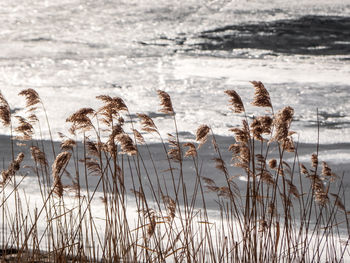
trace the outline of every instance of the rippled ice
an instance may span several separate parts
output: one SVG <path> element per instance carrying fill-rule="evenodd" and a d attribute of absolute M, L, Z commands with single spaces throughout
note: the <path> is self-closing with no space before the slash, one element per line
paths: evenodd
<path fill-rule="evenodd" d="M 24 101 L 15 94 L 24 88 L 36 88 L 45 103 L 55 138 L 58 131 L 63 132 L 69 127 L 64 120 L 76 110 L 82 107 L 98 108 L 100 104 L 94 97 L 103 94 L 122 97 L 126 101 L 131 113 L 142 112 L 150 114 L 164 134 L 173 130 L 170 120 L 156 113 L 159 109 L 156 89 L 163 89 L 171 95 L 176 113 L 182 139 L 192 139 L 196 128 L 203 123 L 210 124 L 219 135 L 229 135 L 228 128 L 239 124 L 241 119 L 229 111 L 227 99 L 223 91 L 227 89 L 236 89 L 246 103 L 249 117 L 265 112 L 249 105 L 254 91 L 249 81 L 261 80 L 270 92 L 275 111 L 289 104 L 295 108 L 295 122 L 293 128 L 299 133 L 301 141 L 313 143 L 317 142 L 317 108 L 321 127 L 321 143 L 350 143 L 350 77 L 349 30 L 338 28 L 349 22 L 350 6 L 343 1 L 305 1 L 301 4 L 293 1 L 114 1 L 40 1 L 36 0 L 14 1 L 5 0 L 0 2 L 0 89 L 13 108 L 23 114 Z M 277 44 L 283 41 L 293 46 L 294 33 L 298 41 L 297 48 L 275 47 L 271 40 L 274 36 Z M 310 25 L 320 29 L 326 36 L 310 35 Z M 303 17 L 316 22 L 305 26 L 296 26 Z M 321 24 L 330 25 L 340 17 L 346 19 L 327 30 Z M 261 27 L 267 23 L 275 27 L 268 35 Z M 216 29 L 234 25 L 241 25 L 238 29 L 222 31 Z M 255 39 L 244 47 L 245 35 L 248 39 Z M 44 136 L 48 139 L 48 130 L 44 127 Z M 0 133 L 8 134 L 7 130 L 1 127 Z M 286 32 L 284 24 L 288 25 L 290 31 Z M 331 44 L 323 40 L 332 39 Z"/>

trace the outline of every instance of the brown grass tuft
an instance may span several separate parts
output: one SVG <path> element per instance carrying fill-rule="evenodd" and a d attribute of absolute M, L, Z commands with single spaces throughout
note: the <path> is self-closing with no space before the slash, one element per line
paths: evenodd
<path fill-rule="evenodd" d="M 164 91 L 160 90 L 157 91 L 159 97 L 161 101 L 161 106 L 163 107 L 160 111 L 166 114 L 174 114 L 174 112 L 171 100 L 170 95 Z"/>
<path fill-rule="evenodd" d="M 88 129 L 92 128 L 92 124 L 91 119 L 87 116 L 95 113 L 95 111 L 91 108 L 81 108 L 81 109 L 74 113 L 69 117 L 66 120 L 66 122 L 72 122 L 74 127 L 74 130 L 81 130 L 79 129 L 86 130 L 90 130 Z"/>
<path fill-rule="evenodd" d="M 327 178 L 327 177 L 331 179 L 329 180 L 335 180 L 336 176 L 332 171 L 331 169 L 326 162 L 323 161 L 322 164 L 322 175 Z"/>
<path fill-rule="evenodd" d="M 223 173 L 227 173 L 227 169 L 224 161 L 222 160 L 224 159 L 218 158 L 214 158 L 213 160 L 215 161 L 216 165 L 215 167 L 219 170 L 223 172 Z"/>
<path fill-rule="evenodd" d="M 117 118 L 120 124 L 123 121 L 120 121 L 121 116 L 120 116 L 119 112 L 124 111 L 128 111 L 128 109 L 125 103 L 121 98 L 117 97 L 113 97 L 113 98 L 107 95 L 101 95 L 96 97 L 96 98 L 101 100 L 105 103 L 98 111 L 98 113 L 102 115 L 104 117 L 100 120 L 105 124 L 110 125 L 113 123 L 113 118 Z"/>
<path fill-rule="evenodd" d="M 24 118 L 20 116 L 14 116 L 18 119 L 19 123 L 18 127 L 15 128 L 15 131 L 22 135 L 16 137 L 20 140 L 31 140 L 34 133 L 34 129 L 32 125 Z"/>
<path fill-rule="evenodd" d="M 2 93 L 0 91 L 0 119 L 4 126 L 9 126 L 11 123 L 11 112 L 10 107 L 7 101 L 4 97 Z"/>
<path fill-rule="evenodd" d="M 275 130 L 275 134 L 273 138 L 272 137 L 272 141 L 277 141 L 283 143 L 289 135 L 289 129 L 293 118 L 294 110 L 294 109 L 288 106 L 286 107 L 285 107 L 276 114 L 274 121 Z"/>
<path fill-rule="evenodd" d="M 147 115 L 145 114 L 137 113 L 137 115 L 141 120 L 142 130 L 150 133 L 153 132 L 157 132 L 157 128 L 155 124 L 151 118 Z"/>
<path fill-rule="evenodd" d="M 60 146 L 62 151 L 72 150 L 75 145 L 76 147 L 76 141 L 72 139 L 67 139 L 63 141 L 62 142 Z"/>
<path fill-rule="evenodd" d="M 40 150 L 40 148 L 36 146 L 31 146 L 30 148 L 32 157 L 36 163 L 41 165 L 43 166 L 47 166 L 48 164 L 45 153 L 44 152 Z"/>
<path fill-rule="evenodd" d="M 192 157 L 196 157 L 197 155 L 197 151 L 195 145 L 192 143 L 186 143 L 182 145 L 185 147 L 186 147 L 190 148 L 186 151 L 184 156 L 187 157 L 191 156 Z"/>
<path fill-rule="evenodd" d="M 238 95 L 236 91 L 232 90 L 226 90 L 225 92 L 230 98 L 229 102 L 230 102 L 232 107 L 231 110 L 236 113 L 241 113 L 245 111 L 245 109 L 242 101 L 240 96 Z"/>
<path fill-rule="evenodd" d="M 197 130 L 196 135 L 196 141 L 200 143 L 199 144 L 198 148 L 200 148 L 207 140 L 208 135 L 210 130 L 209 126 L 205 125 L 201 125 Z"/>
<path fill-rule="evenodd" d="M 247 144 L 250 138 L 249 129 L 249 127 L 246 121 L 244 119 L 242 123 L 243 127 L 241 128 L 232 128 L 228 130 L 232 132 L 235 134 L 235 138 L 236 142 L 244 144 Z"/>
<path fill-rule="evenodd" d="M 141 144 L 145 144 L 145 142 L 144 138 L 141 133 L 137 130 L 136 129 L 132 129 L 135 137 L 138 143 Z"/>
<path fill-rule="evenodd" d="M 346 210 L 345 206 L 342 202 L 340 198 L 337 194 L 332 193 L 329 195 L 332 195 L 335 199 L 335 205 L 340 209 L 345 212 L 346 212 Z"/>
<path fill-rule="evenodd" d="M 14 176 L 16 172 L 20 169 L 20 165 L 24 158 L 24 154 L 22 152 L 18 154 L 16 158 L 9 166 L 7 170 L 3 170 L 2 173 L 2 181 L 0 184 L 1 185 L 5 185 L 6 183 L 10 178 L 10 177 Z"/>
<path fill-rule="evenodd" d="M 272 108 L 272 106 L 269 93 L 268 92 L 262 83 L 263 82 L 257 81 L 252 81 L 250 82 L 254 85 L 255 91 L 254 95 L 255 95 L 252 105 L 260 107 L 268 107 Z"/>
<path fill-rule="evenodd" d="M 277 167 L 277 163 L 276 159 L 272 159 L 268 161 L 270 162 L 268 164 L 271 169 L 275 169 Z"/>
<path fill-rule="evenodd" d="M 40 98 L 37 92 L 33 89 L 29 88 L 29 89 L 22 90 L 18 95 L 25 96 L 26 100 L 26 107 L 28 108 L 37 104 L 41 102 Z"/>
<path fill-rule="evenodd" d="M 62 152 L 56 157 L 54 162 L 52 166 L 52 176 L 54 181 L 53 182 L 53 191 L 58 197 L 62 197 L 63 195 L 63 187 L 60 176 L 62 169 L 64 169 L 68 163 L 71 157 L 71 153 L 66 151 Z"/>
<path fill-rule="evenodd" d="M 259 174 L 258 175 L 262 181 L 263 182 L 268 183 L 266 184 L 274 185 L 275 182 L 270 172 L 266 171 L 264 171 Z"/>
<path fill-rule="evenodd" d="M 306 167 L 302 164 L 300 164 L 301 173 L 305 175 L 309 175 L 309 173 Z"/>
<path fill-rule="evenodd" d="M 311 157 L 311 164 L 313 168 L 317 168 L 318 164 L 318 155 L 314 153 L 313 153 Z"/>
<path fill-rule="evenodd" d="M 170 148 L 167 153 L 168 153 L 169 158 L 176 162 L 180 162 L 181 160 L 181 150 L 180 145 L 177 140 L 175 136 L 171 134 L 168 134 L 168 138 L 169 148 Z"/>
<path fill-rule="evenodd" d="M 176 204 L 176 203 L 171 197 L 167 196 L 164 196 L 163 194 L 162 198 L 165 206 L 166 207 L 169 218 L 171 220 L 175 218 Z"/>
<path fill-rule="evenodd" d="M 121 150 L 121 154 L 127 154 L 131 156 L 137 154 L 137 150 L 134 144 L 132 138 L 131 140 L 130 136 L 124 133 L 117 136 L 116 135 L 116 140 L 120 143 L 122 151 Z"/>

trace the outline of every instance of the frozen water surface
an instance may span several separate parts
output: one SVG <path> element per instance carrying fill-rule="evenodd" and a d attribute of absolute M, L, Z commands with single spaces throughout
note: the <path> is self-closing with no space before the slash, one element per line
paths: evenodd
<path fill-rule="evenodd" d="M 103 94 L 122 97 L 127 103 L 132 114 L 143 112 L 156 116 L 155 121 L 163 134 L 173 130 L 165 116 L 153 114 L 159 110 L 156 89 L 163 89 L 171 95 L 176 112 L 180 131 L 185 135 L 182 139 L 189 139 L 199 125 L 203 123 L 211 124 L 217 134 L 228 135 L 228 128 L 239 124 L 240 120 L 228 110 L 226 97 L 223 91 L 227 89 L 235 89 L 244 99 L 250 118 L 260 112 L 249 104 L 253 96 L 253 89 L 249 81 L 261 80 L 270 91 L 275 111 L 289 104 L 295 109 L 295 120 L 293 128 L 299 133 L 299 141 L 317 143 L 317 108 L 321 125 L 320 142 L 324 144 L 350 142 L 350 69 L 349 65 L 350 55 L 350 5 L 343 1 L 304 1 L 300 3 L 289 1 L 121 1 L 14 1 L 0 2 L 0 89 L 13 108 L 20 109 L 24 107 L 24 100 L 16 95 L 21 89 L 34 88 L 38 91 L 46 106 L 55 138 L 58 131 L 64 132 L 67 127 L 65 120 L 70 114 L 82 107 L 98 108 L 100 104 L 94 97 Z M 44 136 L 48 138 L 48 129 L 43 127 Z M 4 134 L 9 132 L 1 127 L 0 132 Z"/>

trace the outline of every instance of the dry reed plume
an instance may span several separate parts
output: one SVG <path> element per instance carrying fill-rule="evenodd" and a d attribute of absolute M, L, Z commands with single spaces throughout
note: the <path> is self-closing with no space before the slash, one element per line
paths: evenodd
<path fill-rule="evenodd" d="M 4 126 L 10 126 L 11 122 L 11 114 L 10 107 L 7 101 L 4 97 L 2 93 L 0 91 L 0 118 Z"/>
<path fill-rule="evenodd" d="M 164 91 L 160 90 L 157 91 L 159 97 L 161 101 L 161 105 L 162 107 L 161 112 L 165 113 L 166 114 L 174 114 L 174 112 L 170 96 L 169 95 L 169 94 Z"/>
<path fill-rule="evenodd" d="M 255 91 L 254 95 L 255 95 L 252 105 L 260 107 L 268 107 L 272 108 L 272 106 L 270 96 L 264 85 L 259 81 L 254 81 L 250 82 L 252 83 L 255 89 Z"/>
<path fill-rule="evenodd" d="M 18 170 L 19 172 L 21 162 L 22 162 L 24 158 L 24 154 L 23 153 L 19 153 L 14 161 L 11 162 L 7 170 L 4 170 L 1 172 L 2 176 L 2 182 L 0 183 L 1 185 L 5 185 L 8 180 L 13 176 L 15 175 Z"/>
<path fill-rule="evenodd" d="M 198 148 L 199 148 L 204 144 L 206 143 L 208 135 L 210 131 L 210 128 L 206 125 L 200 125 L 202 126 L 198 127 L 196 134 L 196 141 L 199 142 Z"/>
<path fill-rule="evenodd" d="M 229 101 L 231 104 L 233 112 L 237 113 L 241 113 L 245 111 L 245 109 L 242 101 L 240 96 L 238 95 L 236 91 L 232 90 L 226 90 L 225 93 L 230 97 L 230 101 Z"/>
<path fill-rule="evenodd" d="M 53 187 L 53 191 L 57 196 L 62 197 L 63 195 L 63 187 L 60 176 L 62 169 L 64 169 L 68 163 L 71 157 L 71 154 L 72 153 L 64 151 L 66 152 L 62 152 L 56 157 L 54 162 L 52 166 Z"/>

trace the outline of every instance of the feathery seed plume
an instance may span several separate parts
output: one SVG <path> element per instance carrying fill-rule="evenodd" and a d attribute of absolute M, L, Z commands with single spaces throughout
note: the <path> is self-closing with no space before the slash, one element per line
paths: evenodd
<path fill-rule="evenodd" d="M 145 142 L 144 138 L 140 132 L 138 130 L 134 129 L 133 128 L 133 132 L 136 139 L 139 144 L 145 144 Z"/>
<path fill-rule="evenodd" d="M 30 148 L 32 157 L 36 163 L 43 165 L 43 166 L 47 166 L 48 164 L 45 153 L 42 151 L 41 151 L 39 147 L 35 146 L 31 146 Z"/>
<path fill-rule="evenodd" d="M 20 153 L 19 153 L 14 161 L 12 161 L 7 170 L 3 170 L 1 174 L 2 174 L 2 181 L 0 184 L 1 185 L 5 185 L 7 181 L 8 181 L 10 177 L 14 176 L 16 172 L 20 169 L 20 165 L 24 158 L 24 154 L 22 152 Z"/>
<path fill-rule="evenodd" d="M 130 136 L 124 133 L 119 135 L 116 138 L 119 143 L 120 143 L 122 151 L 121 150 L 121 154 L 135 155 L 137 154 L 137 150 L 134 144 L 132 138 L 131 140 Z"/>
<path fill-rule="evenodd" d="M 174 219 L 175 217 L 176 204 L 174 200 L 170 197 L 168 196 L 164 196 L 163 194 L 162 198 L 168 213 L 170 220 Z"/>
<path fill-rule="evenodd" d="M 333 182 L 336 178 L 336 175 L 333 173 L 331 169 L 326 162 L 323 161 L 322 164 L 322 175 L 326 177 L 329 177 Z"/>
<path fill-rule="evenodd" d="M 312 165 L 313 168 L 317 168 L 318 164 L 318 155 L 314 153 L 313 153 L 311 157 L 311 161 Z"/>
<path fill-rule="evenodd" d="M 233 154 L 238 155 L 240 152 L 240 144 L 231 144 L 228 149 L 228 150 L 233 152 Z"/>
<path fill-rule="evenodd" d="M 163 107 L 160 111 L 166 114 L 175 114 L 173 108 L 170 96 L 167 92 L 160 90 L 157 91 L 159 97 L 161 101 L 161 106 Z"/>
<path fill-rule="evenodd" d="M 137 115 L 141 120 L 142 130 L 150 133 L 153 132 L 157 132 L 157 128 L 153 121 L 149 116 L 145 114 L 137 113 Z"/>
<path fill-rule="evenodd" d="M 277 167 L 277 163 L 276 159 L 271 159 L 268 164 L 270 165 L 268 166 L 272 169 L 275 169 Z"/>
<path fill-rule="evenodd" d="M 74 127 L 75 127 L 75 130 L 83 129 L 86 130 L 90 129 L 92 127 L 92 123 L 90 118 L 87 116 L 95 113 L 95 111 L 91 108 L 81 108 L 81 109 L 74 113 L 69 117 L 66 120 L 66 122 L 72 122 Z"/>
<path fill-rule="evenodd" d="M 169 149 L 167 153 L 168 153 L 169 158 L 176 162 L 180 162 L 181 160 L 181 150 L 180 145 L 176 139 L 172 134 L 168 134 L 168 140 L 170 149 Z"/>
<path fill-rule="evenodd" d="M 95 97 L 98 99 L 102 100 L 105 104 L 98 111 L 104 118 L 103 117 L 102 122 L 110 126 L 113 122 L 113 118 L 121 118 L 121 117 L 118 112 L 124 111 L 128 111 L 128 109 L 124 101 L 119 97 L 113 97 L 113 98 L 107 95 L 102 95 Z"/>
<path fill-rule="evenodd" d="M 344 211 L 345 213 L 346 209 L 344 205 L 341 201 L 340 197 L 336 194 L 331 193 L 330 195 L 332 195 L 335 199 L 335 205 L 339 207 L 338 208 Z"/>
<path fill-rule="evenodd" d="M 37 104 L 41 102 L 40 98 L 37 92 L 33 89 L 29 88 L 29 89 L 22 90 L 18 95 L 25 96 L 26 102 L 26 107 L 28 108 Z"/>
<path fill-rule="evenodd" d="M 309 173 L 306 167 L 302 164 L 300 164 L 301 172 L 302 174 L 309 175 Z"/>
<path fill-rule="evenodd" d="M 33 129 L 34 129 L 32 125 L 24 118 L 20 116 L 14 116 L 18 119 L 19 123 L 19 126 L 15 128 L 15 131 L 21 134 L 21 135 L 17 137 L 18 139 L 23 140 L 31 140 L 34 133 Z"/>
<path fill-rule="evenodd" d="M 182 146 L 190 148 L 186 151 L 184 156 L 187 157 L 191 156 L 192 157 L 196 157 L 197 155 L 197 151 L 195 145 L 192 143 L 186 143 Z"/>
<path fill-rule="evenodd" d="M 283 142 L 289 135 L 289 129 L 293 118 L 294 110 L 294 109 L 288 106 L 280 110 L 275 117 L 274 124 L 276 128 L 274 137 L 271 139 L 280 142 L 284 143 Z"/>
<path fill-rule="evenodd" d="M 2 93 L 0 91 L 0 119 L 2 122 L 4 126 L 9 126 L 11 123 L 11 112 L 10 107 L 7 101 L 4 97 Z"/>
<path fill-rule="evenodd" d="M 71 153 L 66 151 L 62 152 L 58 155 L 57 156 L 52 166 L 53 185 L 53 191 L 57 196 L 62 197 L 63 195 L 63 187 L 60 176 L 62 169 L 64 169 L 68 163 L 71 157 Z"/>
<path fill-rule="evenodd" d="M 264 86 L 262 82 L 258 81 L 251 81 L 252 85 L 253 83 L 255 90 L 254 96 L 255 95 L 252 105 L 259 107 L 268 107 L 272 108 L 272 106 L 269 93 L 268 92 Z"/>
<path fill-rule="evenodd" d="M 241 113 L 245 111 L 243 103 L 240 96 L 238 95 L 236 91 L 232 90 L 226 90 L 225 93 L 230 97 L 230 101 L 229 101 L 231 104 L 233 112 L 237 113 Z"/>
<path fill-rule="evenodd" d="M 198 149 L 207 141 L 207 138 L 210 130 L 209 126 L 203 124 L 197 129 L 196 136 L 196 141 L 199 142 Z"/>
<path fill-rule="evenodd" d="M 72 150 L 75 145 L 76 147 L 76 143 L 75 140 L 71 139 L 67 139 L 63 141 L 62 142 L 60 146 L 63 151 Z"/>

